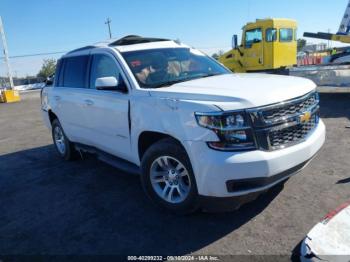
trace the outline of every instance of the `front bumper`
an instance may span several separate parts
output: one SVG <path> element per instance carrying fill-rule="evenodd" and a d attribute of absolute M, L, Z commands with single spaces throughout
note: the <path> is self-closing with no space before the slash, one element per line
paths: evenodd
<path fill-rule="evenodd" d="M 213 150 L 208 147 L 205 142 L 199 141 L 185 141 L 184 145 L 191 161 L 194 174 L 196 178 L 198 193 L 203 196 L 214 197 L 228 197 L 245 195 L 256 192 L 264 191 L 286 179 L 300 170 L 306 165 L 308 160 L 312 159 L 325 142 L 325 125 L 321 119 L 317 126 L 304 142 L 298 144 L 284 149 L 268 152 L 259 150 L 246 152 L 222 152 Z M 240 182 L 243 186 L 231 187 L 235 181 Z"/>

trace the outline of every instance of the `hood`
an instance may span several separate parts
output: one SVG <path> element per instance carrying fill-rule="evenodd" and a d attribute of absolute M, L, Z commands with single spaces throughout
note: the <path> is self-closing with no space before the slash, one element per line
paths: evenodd
<path fill-rule="evenodd" d="M 168 87 L 152 89 L 149 95 L 164 98 L 168 98 L 182 100 L 190 100 L 201 101 L 214 104 L 224 110 L 230 110 L 257 107 L 276 103 L 302 96 L 315 89 L 316 85 L 311 81 L 307 79 L 298 77 L 264 74 L 227 74 L 188 81 L 172 85 Z"/>

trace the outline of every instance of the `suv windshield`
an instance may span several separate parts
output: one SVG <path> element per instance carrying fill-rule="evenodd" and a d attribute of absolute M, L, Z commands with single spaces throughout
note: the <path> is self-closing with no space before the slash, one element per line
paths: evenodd
<path fill-rule="evenodd" d="M 126 52 L 121 53 L 128 64 L 141 87 L 146 88 L 157 88 L 171 85 L 177 83 L 205 77 L 231 73 L 231 72 L 214 60 L 197 50 L 189 48 L 167 48 L 163 49 L 156 49 Z"/>

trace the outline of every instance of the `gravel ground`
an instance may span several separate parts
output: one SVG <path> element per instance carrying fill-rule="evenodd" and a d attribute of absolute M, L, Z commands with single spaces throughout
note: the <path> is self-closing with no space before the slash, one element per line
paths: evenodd
<path fill-rule="evenodd" d="M 22 103 L 0 105 L 0 255 L 19 254 L 50 254 L 111 255 L 116 254 L 131 255 L 170 254 L 174 255 L 195 254 L 230 255 L 290 255 L 311 228 L 329 211 L 350 199 L 350 129 L 345 127 L 350 125 L 350 94 L 321 94 L 321 114 L 327 126 L 327 142 L 318 155 L 302 173 L 293 177 L 284 185 L 275 188 L 251 203 L 234 212 L 217 214 L 199 213 L 190 216 L 180 217 L 166 214 L 153 207 L 142 191 L 138 177 L 123 173 L 91 157 L 73 162 L 65 162 L 58 158 L 53 148 L 49 132 L 41 121 L 39 96 L 37 91 L 24 94 Z"/>

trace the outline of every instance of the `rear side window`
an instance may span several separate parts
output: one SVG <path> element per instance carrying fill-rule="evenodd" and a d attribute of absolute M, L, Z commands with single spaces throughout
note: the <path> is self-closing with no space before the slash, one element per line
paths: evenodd
<path fill-rule="evenodd" d="M 87 70 L 88 66 L 89 56 L 78 56 L 74 57 L 64 58 L 64 64 L 63 85 L 64 87 L 68 87 L 83 88 L 88 87 L 86 86 Z M 62 77 L 61 75 L 60 78 Z"/>
<path fill-rule="evenodd" d="M 266 42 L 275 42 L 277 39 L 277 30 L 274 28 L 269 28 L 267 29 L 266 30 Z"/>
<path fill-rule="evenodd" d="M 282 28 L 284 29 L 280 29 L 280 42 L 289 42 L 293 41 L 293 29 L 289 28 Z"/>

